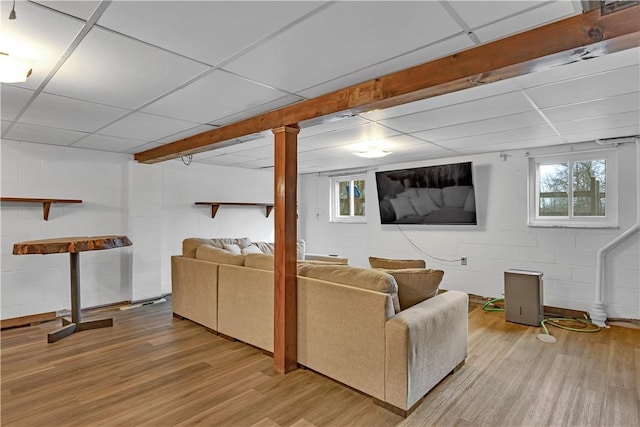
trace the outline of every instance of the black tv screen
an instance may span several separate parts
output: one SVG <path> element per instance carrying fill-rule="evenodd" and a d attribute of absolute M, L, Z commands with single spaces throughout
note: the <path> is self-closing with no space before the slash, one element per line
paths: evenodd
<path fill-rule="evenodd" d="M 477 225 L 475 194 L 473 182 L 473 169 L 471 161 L 460 163 L 376 172 L 376 180 L 381 222 L 383 224 L 414 224 Z"/>

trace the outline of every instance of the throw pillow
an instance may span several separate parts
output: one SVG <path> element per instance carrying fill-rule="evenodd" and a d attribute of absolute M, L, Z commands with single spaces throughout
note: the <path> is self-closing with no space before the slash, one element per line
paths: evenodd
<path fill-rule="evenodd" d="M 262 253 L 258 247 L 254 245 L 249 245 L 249 246 L 242 248 L 240 251 L 241 254 L 262 254 Z"/>
<path fill-rule="evenodd" d="M 418 268 L 425 268 L 426 264 L 424 260 L 416 260 L 394 259 L 383 258 L 373 257 L 369 257 L 369 261 L 371 268 L 380 269 L 395 269 Z"/>
<path fill-rule="evenodd" d="M 450 187 L 446 187 L 442 189 L 443 197 L 443 202 L 445 207 L 458 208 L 463 208 L 469 191 L 473 186 L 452 186 Z"/>
<path fill-rule="evenodd" d="M 475 198 L 474 189 L 472 188 L 469 192 L 465 201 L 464 208 L 462 208 L 466 211 L 470 212 L 474 212 L 476 211 Z"/>
<path fill-rule="evenodd" d="M 233 254 L 241 254 L 241 250 L 240 247 L 236 244 L 231 244 L 223 243 L 223 248 Z"/>
<path fill-rule="evenodd" d="M 418 215 L 414 208 L 410 202 L 408 197 L 399 197 L 394 199 L 389 199 L 394 209 L 396 218 L 400 219 L 404 217 L 414 215 Z"/>
<path fill-rule="evenodd" d="M 408 188 L 403 192 L 396 194 L 396 198 L 397 197 L 409 198 L 418 197 L 418 194 L 416 188 Z"/>
<path fill-rule="evenodd" d="M 443 270 L 412 268 L 407 269 L 391 270 L 384 270 L 394 277 L 398 286 L 398 297 L 401 310 L 404 310 L 423 301 L 433 297 L 437 294 L 439 286 L 444 274 Z"/>
<path fill-rule="evenodd" d="M 425 195 L 415 198 L 409 199 L 410 202 L 420 216 L 424 216 L 428 215 L 433 212 L 440 209 L 430 196 L 427 194 L 423 194 Z"/>

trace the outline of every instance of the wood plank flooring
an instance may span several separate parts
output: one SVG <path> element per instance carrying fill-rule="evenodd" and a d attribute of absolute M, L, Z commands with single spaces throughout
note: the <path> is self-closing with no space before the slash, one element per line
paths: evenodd
<path fill-rule="evenodd" d="M 365 426 L 640 426 L 640 330 L 614 327 L 595 333 L 577 333 L 550 328 L 558 343 L 546 344 L 535 340 L 540 329 L 505 322 L 502 313 L 483 313 L 478 305 L 469 308 L 469 355 L 462 369 L 439 384 L 410 416 L 404 419 L 374 404 L 371 398 L 312 371 L 300 370 L 281 376 L 273 370 L 273 360 L 255 348 L 216 336 L 190 321 L 173 319 L 170 301 L 123 311 L 113 311 L 114 327 L 81 332 L 53 344 L 47 344 L 46 333 L 59 328 L 59 321 L 1 331 L 1 426 L 187 426 L 191 425 L 264 427 Z M 93 316 L 104 317 L 104 311 Z"/>

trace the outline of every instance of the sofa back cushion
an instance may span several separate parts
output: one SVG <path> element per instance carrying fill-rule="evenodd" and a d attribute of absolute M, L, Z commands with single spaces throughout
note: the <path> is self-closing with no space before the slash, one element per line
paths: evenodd
<path fill-rule="evenodd" d="M 239 266 L 243 266 L 245 262 L 245 255 L 239 254 L 233 254 L 223 249 L 217 248 L 209 244 L 201 244 L 196 250 L 196 254 L 195 258 L 198 259 L 213 262 L 220 264 L 226 264 Z"/>
<path fill-rule="evenodd" d="M 260 251 L 265 254 L 273 255 L 275 252 L 275 243 L 269 242 L 254 242 L 253 245 L 257 246 Z M 297 259 L 300 260 L 304 259 L 306 250 L 306 245 L 305 241 L 300 239 L 301 240 L 297 240 L 296 251 L 297 249 Z"/>
<path fill-rule="evenodd" d="M 450 186 L 442 189 L 443 203 L 445 207 L 456 208 L 463 208 L 469 192 L 473 188 L 470 186 Z"/>
<path fill-rule="evenodd" d="M 369 261 L 371 268 L 380 269 L 394 269 L 417 268 L 425 268 L 426 264 L 424 260 L 413 260 L 393 259 L 373 257 L 369 257 Z"/>
<path fill-rule="evenodd" d="M 196 258 L 196 251 L 198 247 L 203 244 L 211 244 L 211 240 L 202 238 L 185 238 L 182 243 L 182 256 L 190 258 Z"/>
<path fill-rule="evenodd" d="M 257 269 L 273 271 L 274 269 L 274 256 L 269 254 L 257 253 L 250 253 L 245 255 L 245 267 L 253 268 Z"/>
<path fill-rule="evenodd" d="M 398 286 L 398 294 L 400 309 L 404 310 L 423 301 L 433 297 L 438 293 L 439 285 L 445 273 L 441 270 L 418 268 L 407 268 L 403 269 L 397 269 L 383 270 L 394 277 Z"/>
<path fill-rule="evenodd" d="M 215 247 L 219 248 L 224 249 L 224 245 L 237 245 L 241 249 L 246 247 L 252 244 L 250 238 L 246 237 L 244 238 L 214 238 L 210 239 L 210 244 Z"/>
<path fill-rule="evenodd" d="M 302 263 L 298 265 L 298 275 L 317 279 L 375 291 L 390 294 L 394 305 L 394 309 L 397 314 L 400 310 L 400 306 L 397 291 L 398 287 L 396 281 L 392 276 L 382 271 L 361 268 L 344 265 L 320 265 L 314 264 Z"/>

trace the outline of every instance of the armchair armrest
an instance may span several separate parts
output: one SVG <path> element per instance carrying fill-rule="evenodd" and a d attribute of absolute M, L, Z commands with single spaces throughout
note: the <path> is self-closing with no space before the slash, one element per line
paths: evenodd
<path fill-rule="evenodd" d="M 468 316 L 468 294 L 458 291 L 447 291 L 401 312 L 386 322 L 385 402 L 404 410 L 408 410 L 464 360 L 467 354 Z"/>

